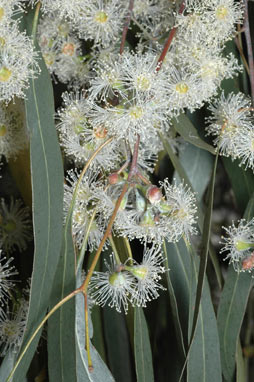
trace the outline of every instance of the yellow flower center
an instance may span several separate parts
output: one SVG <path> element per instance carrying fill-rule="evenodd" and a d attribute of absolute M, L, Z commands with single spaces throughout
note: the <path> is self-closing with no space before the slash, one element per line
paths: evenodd
<path fill-rule="evenodd" d="M 4 15 L 4 10 L 1 6 L 0 9 L 0 22 L 3 17 Z"/>
<path fill-rule="evenodd" d="M 44 60 L 47 67 L 51 67 L 54 63 L 55 59 L 53 54 L 47 53 L 43 55 Z"/>
<path fill-rule="evenodd" d="M 4 137 L 6 135 L 7 131 L 7 129 L 5 125 L 0 125 L 0 137 Z"/>
<path fill-rule="evenodd" d="M 0 45 L 2 48 L 5 44 L 5 39 L 2 37 L 0 37 Z"/>
<path fill-rule="evenodd" d="M 137 77 L 137 82 L 136 80 L 137 87 L 139 90 L 144 91 L 149 90 L 150 86 L 151 86 L 150 79 L 145 75 L 141 74 L 141 75 Z"/>
<path fill-rule="evenodd" d="M 108 19 L 108 15 L 103 11 L 99 11 L 95 16 L 95 21 L 98 23 L 102 24 L 106 23 Z"/>
<path fill-rule="evenodd" d="M 5 231 L 10 233 L 15 231 L 17 227 L 17 226 L 14 220 L 8 220 L 6 224 L 3 225 L 3 227 Z"/>
<path fill-rule="evenodd" d="M 113 272 L 109 277 L 109 283 L 113 286 L 117 288 L 118 287 L 124 286 L 126 283 L 126 279 L 124 275 L 120 272 Z"/>
<path fill-rule="evenodd" d="M 141 280 L 144 280 L 147 276 L 148 272 L 148 268 L 144 266 L 139 266 L 132 268 L 132 274 L 136 277 Z"/>
<path fill-rule="evenodd" d="M 141 107 L 135 106 L 131 108 L 129 112 L 130 116 L 134 119 L 138 119 L 142 117 L 143 115 L 143 109 Z"/>
<path fill-rule="evenodd" d="M 10 70 L 6 67 L 2 67 L 0 70 L 0 81 L 3 82 L 7 82 L 10 78 L 12 73 L 11 70 Z"/>
<path fill-rule="evenodd" d="M 184 94 L 188 92 L 189 88 L 187 84 L 183 82 L 181 82 L 177 84 L 176 87 L 176 91 L 181 94 Z"/>
<path fill-rule="evenodd" d="M 228 8 L 222 5 L 220 5 L 216 10 L 216 15 L 217 19 L 222 20 L 226 18 L 228 14 Z"/>

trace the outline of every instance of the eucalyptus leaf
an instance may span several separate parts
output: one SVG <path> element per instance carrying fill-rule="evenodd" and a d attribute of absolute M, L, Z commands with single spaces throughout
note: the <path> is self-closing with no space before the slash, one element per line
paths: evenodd
<path fill-rule="evenodd" d="M 49 375 L 50 381 L 67 382 L 77 382 L 76 359 L 75 321 L 75 300 L 73 297 L 72 299 L 59 308 L 49 320 L 48 323 L 48 353 Z M 72 239 L 71 228 L 72 221 L 70 213 L 67 218 L 63 236 L 62 249 L 54 284 L 53 292 L 51 298 L 51 305 L 52 307 L 70 293 L 76 289 L 76 269 L 75 256 Z"/>
<path fill-rule="evenodd" d="M 88 368 L 87 353 L 85 349 L 85 331 L 84 308 L 84 296 L 80 294 L 76 296 L 76 319 L 75 330 L 76 344 L 77 358 L 76 362 L 77 374 L 77 382 L 102 382 L 100 381 L 108 382 L 113 382 L 114 378 L 96 350 L 90 340 L 90 346 L 91 356 L 93 367 L 92 373 Z M 93 331 L 90 312 L 89 313 L 89 335 L 91 339 L 93 335 Z"/>
<path fill-rule="evenodd" d="M 39 52 L 38 46 L 36 46 L 39 56 L 39 64 L 41 72 L 37 77 L 30 80 L 30 86 L 26 94 L 25 106 L 26 112 L 26 120 L 30 138 L 30 150 L 33 206 L 33 214 L 35 249 L 31 285 L 29 309 L 26 329 L 21 351 L 44 316 L 48 307 L 56 270 L 60 255 L 62 231 L 63 191 L 63 171 L 62 160 L 56 131 L 54 123 L 54 101 L 52 85 L 46 66 Z M 38 334 L 21 361 L 17 366 L 14 374 L 13 381 L 18 382 L 22 381 L 26 373 L 35 351 L 39 340 L 40 334 Z M 32 24 L 33 19 L 31 14 L 27 22 Z"/>
<path fill-rule="evenodd" d="M 135 359 L 137 382 L 153 382 L 154 380 L 153 366 L 152 355 L 148 330 L 145 317 L 142 308 L 135 307 L 134 318 L 134 339 Z"/>
<path fill-rule="evenodd" d="M 232 265 L 230 265 L 227 274 L 218 309 L 218 326 L 220 339 L 220 343 L 223 375 L 226 382 L 230 382 L 234 380 L 236 356 L 238 339 L 250 291 L 253 286 L 253 279 L 249 273 L 239 273 L 235 271 Z M 250 221 L 254 214 L 254 194 L 248 204 L 245 214 L 245 218 Z"/>
<path fill-rule="evenodd" d="M 182 149 L 179 154 L 179 160 L 188 176 L 190 182 L 196 194 L 197 201 L 200 203 L 203 197 L 205 191 L 207 187 L 211 176 L 213 164 L 213 160 L 212 155 L 208 152 L 204 150 L 192 145 L 193 144 L 186 143 Z M 181 180 L 177 174 L 176 178 L 179 183 Z"/>
<path fill-rule="evenodd" d="M 197 130 L 194 126 L 190 120 L 186 115 L 187 114 L 181 114 L 177 117 L 172 119 L 171 122 L 176 131 L 188 142 L 195 146 L 207 151 L 211 152 L 210 153 L 215 155 L 215 148 L 204 141 L 199 137 Z"/>
<path fill-rule="evenodd" d="M 208 284 L 205 279 L 196 331 L 190 351 L 187 369 L 188 382 L 205 381 L 221 381 L 220 353 L 219 348 L 219 341 L 215 315 L 212 303 Z M 194 309 L 194 304 L 197 286 L 199 262 L 198 257 L 194 254 L 193 260 L 182 238 L 178 243 L 166 243 L 166 253 L 170 270 L 169 275 L 174 290 L 178 308 L 180 322 L 185 342 L 189 339 Z"/>
<path fill-rule="evenodd" d="M 223 158 L 223 163 L 231 183 L 236 200 L 238 206 L 242 213 L 243 213 L 254 191 L 254 178 L 252 169 L 245 170 L 239 166 L 239 161 L 233 161 L 229 158 Z"/>

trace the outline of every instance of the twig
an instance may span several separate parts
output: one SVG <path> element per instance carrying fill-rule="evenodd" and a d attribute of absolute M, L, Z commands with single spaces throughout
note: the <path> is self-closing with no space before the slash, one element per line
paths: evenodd
<path fill-rule="evenodd" d="M 242 34 L 238 33 L 235 38 L 235 43 L 237 47 L 239 52 L 245 68 L 248 74 L 249 76 L 250 74 L 250 72 L 249 67 L 247 61 L 243 52 L 242 46 L 241 35 Z"/>
<path fill-rule="evenodd" d="M 177 30 L 177 27 L 173 27 L 170 32 L 169 35 L 169 36 L 165 44 L 162 52 L 158 60 L 158 64 L 156 69 L 157 73 L 160 69 L 167 53 L 173 39 Z M 185 6 L 185 2 L 183 1 L 180 6 L 179 11 L 178 13 L 181 14 L 183 13 Z"/>
<path fill-rule="evenodd" d="M 244 0 L 245 10 L 244 29 L 245 36 L 246 40 L 248 59 L 249 69 L 249 76 L 251 88 L 251 95 L 252 103 L 254 106 L 254 65 L 253 54 L 252 43 L 251 39 L 249 22 L 248 7 L 248 0 Z"/>
<path fill-rule="evenodd" d="M 134 4 L 134 0 L 130 0 L 129 5 L 128 11 L 128 15 L 127 15 L 123 30 L 121 42 L 120 49 L 120 54 L 122 54 L 124 49 L 124 46 L 126 38 L 127 33 L 131 19 L 131 16 Z"/>

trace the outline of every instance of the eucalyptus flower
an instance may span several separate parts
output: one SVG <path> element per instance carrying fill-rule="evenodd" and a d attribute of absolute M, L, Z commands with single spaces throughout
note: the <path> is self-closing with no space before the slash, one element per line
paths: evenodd
<path fill-rule="evenodd" d="M 221 244 L 224 245 L 220 252 L 227 252 L 225 260 L 229 259 L 229 263 L 234 265 L 234 269 L 238 272 L 242 272 L 246 271 L 251 272 L 254 268 L 254 218 L 249 221 L 242 219 L 238 221 L 237 227 L 233 221 L 233 225 L 227 228 L 223 227 L 226 232 L 227 236 L 226 237 L 222 236 Z"/>

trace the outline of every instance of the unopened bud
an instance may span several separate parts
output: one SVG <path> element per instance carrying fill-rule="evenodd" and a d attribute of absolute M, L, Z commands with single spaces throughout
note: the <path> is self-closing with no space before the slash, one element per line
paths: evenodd
<path fill-rule="evenodd" d="M 160 189 L 156 186 L 150 186 L 147 191 L 146 196 L 148 200 L 149 200 L 151 204 L 155 204 L 159 202 L 162 198 L 162 194 Z"/>
<path fill-rule="evenodd" d="M 254 252 L 252 252 L 251 255 L 246 258 L 242 261 L 242 269 L 245 270 L 249 270 L 253 268 L 254 268 Z"/>
<path fill-rule="evenodd" d="M 108 180 L 109 184 L 114 185 L 112 184 L 116 184 L 120 181 L 120 177 L 118 173 L 112 173 L 108 176 Z"/>

